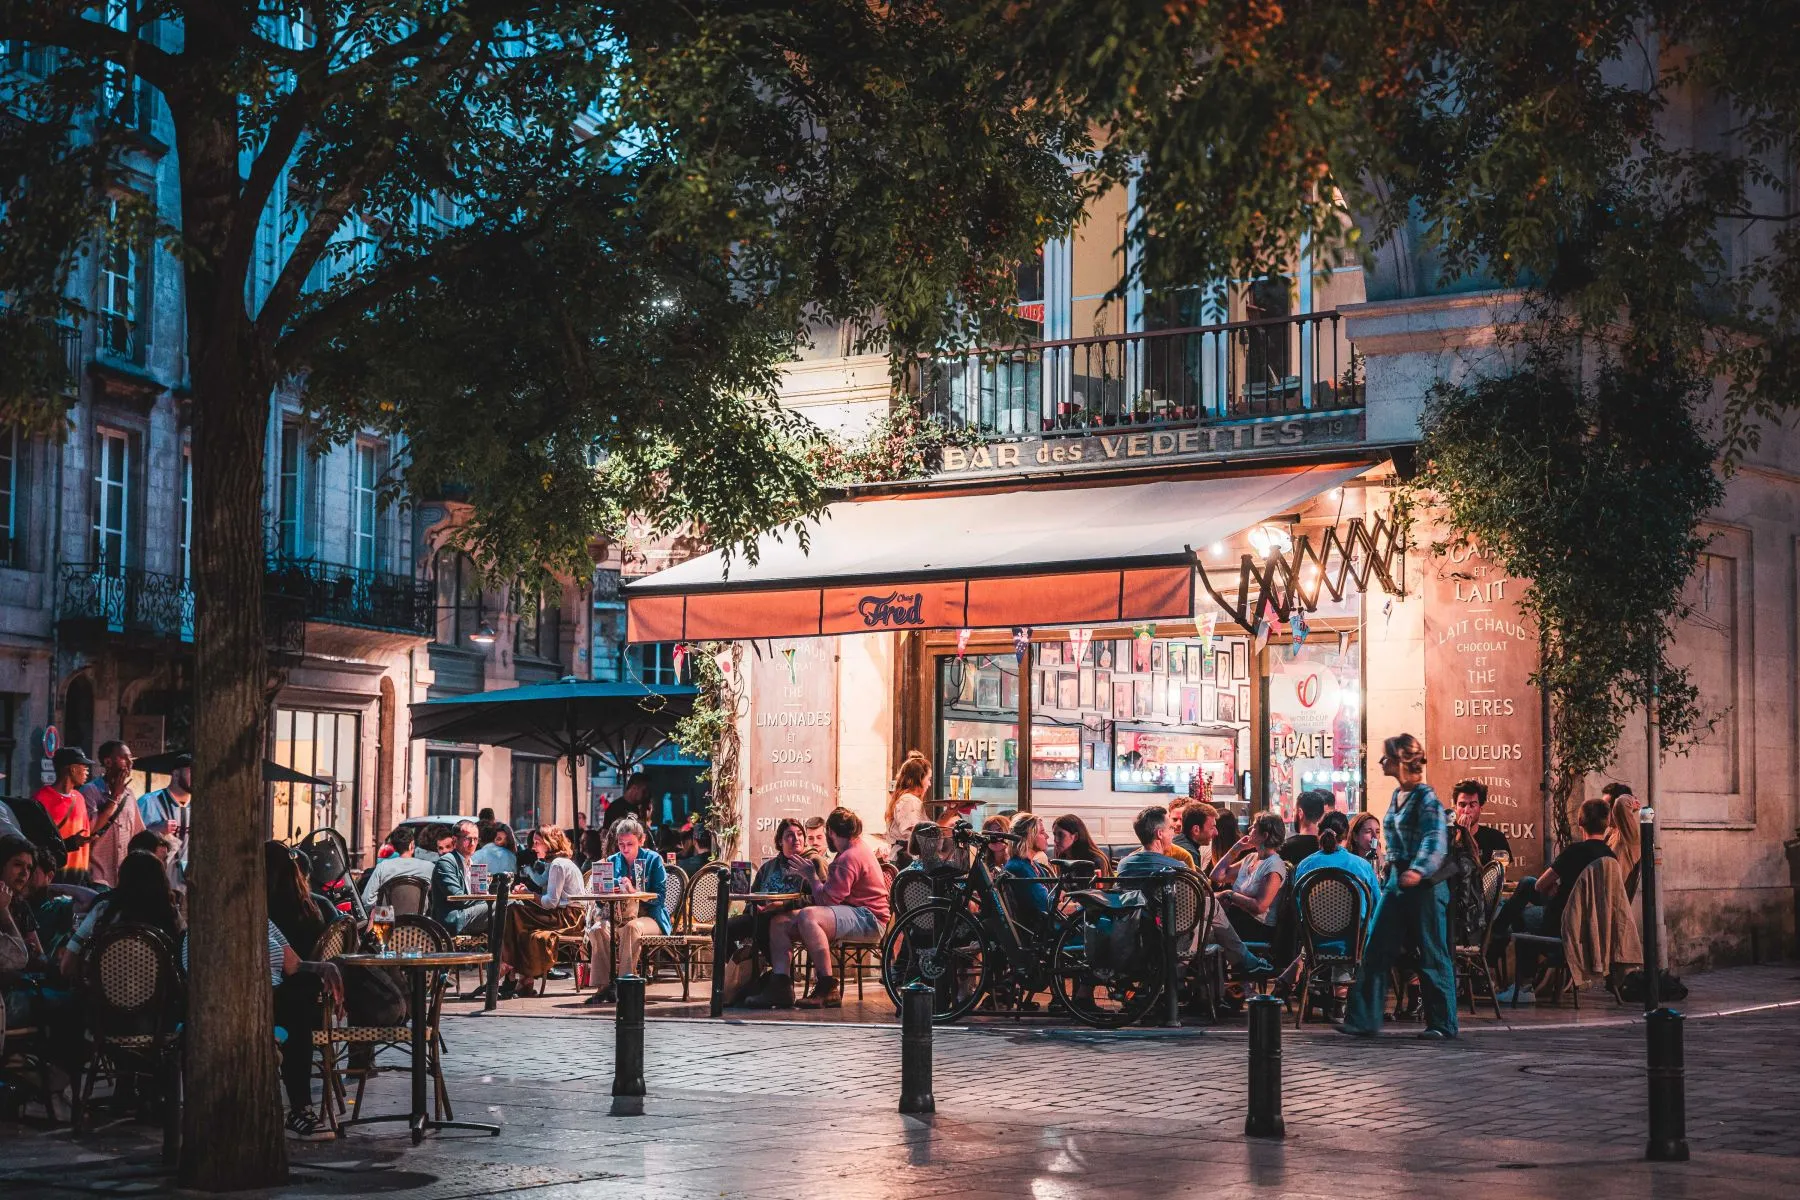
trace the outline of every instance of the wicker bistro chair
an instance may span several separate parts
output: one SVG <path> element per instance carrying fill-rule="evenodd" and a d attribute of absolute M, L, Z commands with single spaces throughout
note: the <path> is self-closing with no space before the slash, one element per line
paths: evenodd
<path fill-rule="evenodd" d="M 1506 868 L 1501 863 L 1489 863 L 1482 871 L 1480 892 L 1483 909 L 1478 935 L 1472 945 L 1454 945 L 1452 951 L 1456 985 L 1459 1000 L 1466 988 L 1471 1013 L 1478 1011 L 1477 981 L 1485 988 L 1485 998 L 1490 999 L 1497 1020 L 1501 1017 L 1495 982 L 1489 960 L 1489 946 L 1492 926 L 1498 912 Z"/>
<path fill-rule="evenodd" d="M 890 883 L 889 893 L 890 911 L 896 919 L 911 908 L 931 900 L 935 893 L 935 884 L 930 874 L 923 870 L 908 869 L 897 873 Z"/>
<path fill-rule="evenodd" d="M 649 936 L 639 939 L 639 953 L 648 973 L 653 973 L 659 959 L 671 963 L 677 971 L 682 983 L 682 1001 L 689 1001 L 694 970 L 703 954 L 710 953 L 712 921 L 704 919 L 716 913 L 720 888 L 729 885 L 729 864 L 711 863 L 702 868 L 689 880 L 679 868 L 669 868 L 670 889 L 680 888 L 679 905 L 671 909 L 671 934 Z"/>
<path fill-rule="evenodd" d="M 353 1045 L 368 1046 L 372 1055 L 386 1048 L 411 1053 L 411 1025 L 367 1026 L 340 1024 L 328 996 L 325 1026 L 315 1034 L 315 1045 L 321 1048 L 321 1064 L 326 1076 L 327 1097 L 334 1098 L 337 1111 L 360 1111 L 371 1070 L 359 1071 L 356 1098 L 346 1105 L 342 1073 L 338 1065 L 339 1051 Z M 429 1049 L 429 1073 L 433 1082 L 435 1111 L 438 1119 L 455 1119 L 440 1065 L 444 1046 L 438 1029 L 446 983 L 445 974 L 440 971 L 427 990 L 427 1041 Z M 452 938 L 444 926 L 428 917 L 417 914 L 398 915 L 388 938 L 388 947 L 399 954 L 408 951 L 435 952 L 452 950 Z M 316 953 L 322 958 L 329 949 L 333 958 L 355 948 L 354 938 L 333 944 L 331 929 L 322 938 Z M 342 1133 L 331 1102 L 323 1105 L 332 1130 Z M 350 922 L 339 922 L 333 929 L 343 926 L 353 928 Z"/>
<path fill-rule="evenodd" d="M 1217 900 L 1197 873 L 1183 869 L 1175 872 L 1175 879 L 1168 885 L 1174 889 L 1175 920 L 1173 934 L 1178 962 L 1187 963 L 1192 997 L 1216 1018 L 1218 992 L 1214 986 L 1217 976 L 1217 963 L 1222 960 L 1222 949 L 1197 935 L 1211 927 L 1211 911 Z"/>
<path fill-rule="evenodd" d="M 384 882 L 378 890 L 376 903 L 392 906 L 396 915 L 423 915 L 427 912 L 429 895 L 429 882 L 420 876 L 394 876 Z"/>
<path fill-rule="evenodd" d="M 92 1049 L 73 1103 L 72 1124 L 79 1133 L 97 1079 L 104 1075 L 115 1082 L 126 1073 L 148 1075 L 155 1079 L 164 1116 L 165 1155 L 179 1136 L 182 1014 L 185 1006 L 186 982 L 173 945 L 161 931 L 142 925 L 122 924 L 103 927 L 87 948 L 81 960 L 80 993 Z"/>
<path fill-rule="evenodd" d="M 1301 881 L 1295 896 L 1305 965 L 1300 982 L 1301 997 L 1296 1018 L 1297 1028 L 1305 1021 L 1320 990 L 1331 991 L 1336 971 L 1357 969 L 1363 951 L 1375 902 L 1364 884 L 1348 872 L 1334 868 L 1323 868 L 1309 872 Z"/>

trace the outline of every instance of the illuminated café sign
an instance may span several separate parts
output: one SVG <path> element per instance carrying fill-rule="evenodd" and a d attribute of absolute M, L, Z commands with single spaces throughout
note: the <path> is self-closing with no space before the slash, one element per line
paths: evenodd
<path fill-rule="evenodd" d="M 1364 440 L 1363 413 L 1355 412 L 1304 413 L 1225 424 L 1135 432 L 1127 428 L 1088 435 L 1029 435 L 1010 442 L 972 447 L 944 446 L 939 475 L 975 476 L 991 473 L 1062 469 L 1093 469 L 1154 463 L 1172 463 L 1277 454 L 1318 447 L 1354 444 Z"/>

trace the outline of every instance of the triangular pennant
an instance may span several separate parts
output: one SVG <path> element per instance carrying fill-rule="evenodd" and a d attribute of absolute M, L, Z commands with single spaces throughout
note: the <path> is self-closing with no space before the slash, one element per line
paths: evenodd
<path fill-rule="evenodd" d="M 972 631 L 967 628 L 957 630 L 956 644 L 958 662 L 966 656 L 966 650 Z"/>
<path fill-rule="evenodd" d="M 714 662 L 722 677 L 727 681 L 732 680 L 734 667 L 733 656 L 731 649 L 718 651 L 714 656 Z"/>
<path fill-rule="evenodd" d="M 1069 633 L 1069 643 L 1072 654 L 1072 660 L 1077 667 L 1082 663 L 1093 635 L 1092 629 L 1072 629 Z"/>
<path fill-rule="evenodd" d="M 786 663 L 790 684 L 797 684 L 797 678 L 796 659 L 797 649 L 793 647 L 782 648 L 781 653 Z"/>
<path fill-rule="evenodd" d="M 672 650 L 671 657 L 675 676 L 678 681 L 682 676 L 689 653 L 689 646 L 685 643 L 677 643 Z"/>

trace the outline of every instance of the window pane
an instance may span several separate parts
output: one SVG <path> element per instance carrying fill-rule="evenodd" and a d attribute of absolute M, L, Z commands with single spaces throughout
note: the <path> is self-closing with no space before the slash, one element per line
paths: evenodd
<path fill-rule="evenodd" d="M 988 812 L 1018 807 L 1018 667 L 1013 655 L 968 655 L 960 661 L 951 657 L 939 658 L 939 777 L 945 781 L 942 795 L 967 797 L 984 806 L 970 818 L 977 823 Z"/>

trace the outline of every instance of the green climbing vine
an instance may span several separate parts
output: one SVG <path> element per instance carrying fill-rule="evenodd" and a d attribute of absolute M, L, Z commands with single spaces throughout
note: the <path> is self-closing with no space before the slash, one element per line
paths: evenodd
<path fill-rule="evenodd" d="M 1558 843 L 1569 841 L 1569 803 L 1585 774 L 1603 769 L 1614 757 L 1625 720 L 1657 694 L 1663 750 L 1680 754 L 1711 726 L 1688 673 L 1667 658 L 1673 625 L 1687 614 L 1681 594 L 1706 544 L 1698 523 L 1723 498 L 1714 449 L 1696 415 L 1709 390 L 1706 379 L 1676 363 L 1607 364 L 1582 376 L 1573 347 L 1546 343 L 1534 347 L 1512 374 L 1435 388 L 1428 400 L 1421 457 L 1427 465 L 1413 485 L 1419 504 L 1443 510 L 1455 541 L 1474 541 L 1499 558 L 1513 575 L 1531 581 L 1523 604 L 1538 626 L 1543 654 L 1536 682 L 1549 694 L 1552 714 L 1553 818 Z"/>
<path fill-rule="evenodd" d="M 686 666 L 697 693 L 691 713 L 677 722 L 672 735 L 684 753 L 709 759 L 710 765 L 703 777 L 710 784 L 708 804 L 698 816 L 699 822 L 714 835 L 719 856 L 729 859 L 740 831 L 735 802 L 740 775 L 740 739 L 736 722 L 742 694 L 739 672 L 743 654 L 735 643 L 707 641 L 687 644 Z M 731 669 L 728 675 L 717 659 L 728 654 Z"/>

